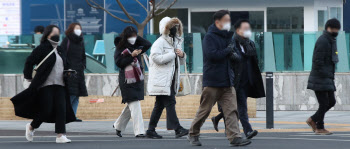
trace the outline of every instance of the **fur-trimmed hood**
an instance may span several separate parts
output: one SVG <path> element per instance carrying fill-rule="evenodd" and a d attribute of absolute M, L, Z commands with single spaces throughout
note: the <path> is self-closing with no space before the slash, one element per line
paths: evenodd
<path fill-rule="evenodd" d="M 180 36 L 181 37 L 183 33 L 183 27 L 182 23 L 178 18 L 174 17 L 173 18 L 167 17 L 165 17 L 160 21 L 159 26 L 159 31 L 161 35 L 164 35 L 169 36 L 170 32 L 170 29 L 176 25 L 179 25 L 177 32 L 177 36 Z"/>

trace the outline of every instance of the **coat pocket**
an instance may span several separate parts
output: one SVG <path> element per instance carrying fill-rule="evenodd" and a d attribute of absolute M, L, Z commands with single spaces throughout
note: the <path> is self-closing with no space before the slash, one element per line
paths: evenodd
<path fill-rule="evenodd" d="M 168 76 L 169 72 L 165 72 L 165 71 L 163 72 L 157 71 L 156 76 L 154 78 L 154 83 L 155 81 L 154 86 L 162 87 L 165 87 L 168 82 Z"/>

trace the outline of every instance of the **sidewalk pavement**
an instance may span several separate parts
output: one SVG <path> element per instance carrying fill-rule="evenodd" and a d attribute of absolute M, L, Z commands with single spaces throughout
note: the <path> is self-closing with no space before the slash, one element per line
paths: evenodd
<path fill-rule="evenodd" d="M 266 129 L 266 115 L 265 111 L 257 111 L 257 118 L 251 118 L 250 121 L 252 126 L 260 132 L 311 132 L 311 130 L 305 122 L 307 118 L 311 116 L 315 111 L 275 111 L 274 116 L 275 123 L 274 124 L 274 129 Z M 106 134 L 110 135 L 115 134 L 115 130 L 112 127 L 114 120 L 84 120 L 84 122 L 79 122 L 69 123 L 67 126 L 67 135 L 75 135 L 102 134 Z M 350 111 L 331 111 L 326 114 L 325 121 L 325 127 L 331 131 L 350 132 Z M 25 128 L 25 124 L 30 122 L 30 120 L 15 121 L 11 120 L 2 120 L 0 123 L 0 136 L 22 136 Z M 47 135 L 47 134 L 39 132 L 53 132 L 48 135 L 54 135 L 54 124 L 47 124 L 45 123 L 37 130 L 38 134 Z M 157 131 L 160 134 L 174 134 L 174 131 L 170 131 L 166 130 L 166 119 L 161 119 L 158 124 Z M 211 120 L 207 119 L 202 128 L 200 133 L 215 133 Z M 180 119 L 180 122 L 183 127 L 189 129 L 192 119 Z M 132 122 L 130 121 L 127 127 L 125 132 L 122 134 L 133 136 L 133 131 Z M 220 133 L 224 133 L 224 124 L 222 120 L 219 124 Z M 145 119 L 145 128 L 146 130 L 150 119 Z M 120 115 L 116 115 L 116 119 L 117 117 Z"/>

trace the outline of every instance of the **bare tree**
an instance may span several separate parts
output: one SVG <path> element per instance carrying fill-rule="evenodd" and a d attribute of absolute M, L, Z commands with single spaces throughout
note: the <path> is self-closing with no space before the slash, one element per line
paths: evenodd
<path fill-rule="evenodd" d="M 97 3 L 93 0 L 86 0 L 87 4 L 93 8 L 98 9 L 100 9 L 104 11 L 113 17 L 121 21 L 127 23 L 135 24 L 138 30 L 138 34 L 139 36 L 143 36 L 143 32 L 145 27 L 150 20 L 156 16 L 157 16 L 163 13 L 173 6 L 177 1 L 178 0 L 174 0 L 166 7 L 161 12 L 160 9 L 159 9 L 162 4 L 168 0 L 160 0 L 160 2 L 156 3 L 155 0 L 150 0 L 149 3 L 150 7 L 149 11 L 139 0 L 133 0 L 136 1 L 147 13 L 147 15 L 145 19 L 141 22 L 136 21 L 128 12 L 120 1 L 121 0 L 116 0 L 116 1 L 128 19 L 123 19 L 113 14 L 102 6 Z"/>

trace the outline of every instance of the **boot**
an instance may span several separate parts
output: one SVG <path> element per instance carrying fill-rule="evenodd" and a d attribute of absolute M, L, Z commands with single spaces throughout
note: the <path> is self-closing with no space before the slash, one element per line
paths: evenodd
<path fill-rule="evenodd" d="M 306 122 L 312 129 L 314 133 L 315 132 L 317 128 L 316 127 L 316 123 L 310 118 L 312 117 L 309 117 Z"/>

